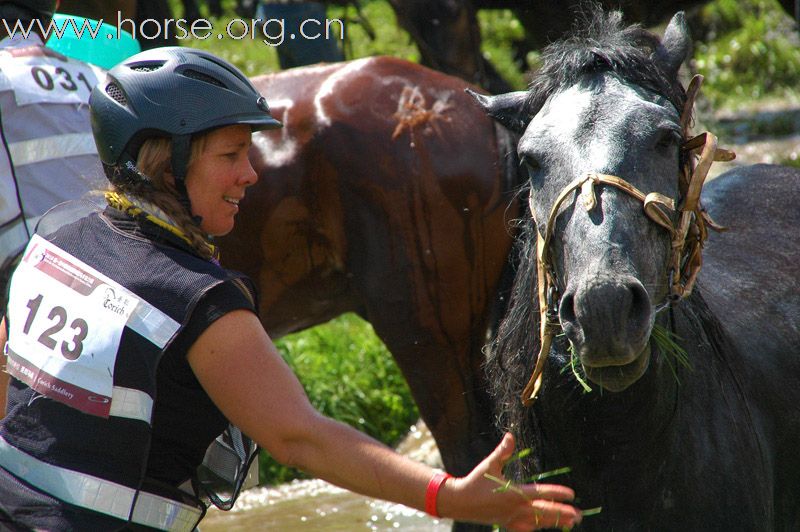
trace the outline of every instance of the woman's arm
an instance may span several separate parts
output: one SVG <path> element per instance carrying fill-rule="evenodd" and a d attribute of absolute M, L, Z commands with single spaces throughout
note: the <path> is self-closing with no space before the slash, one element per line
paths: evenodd
<path fill-rule="evenodd" d="M 227 314 L 213 323 L 198 339 L 188 353 L 188 360 L 203 387 L 227 418 L 282 463 L 300 468 L 317 477 L 361 494 L 403 504 L 421 510 L 425 509 L 425 491 L 434 471 L 425 465 L 412 461 L 355 429 L 321 415 L 311 405 L 294 373 L 282 359 L 255 315 L 249 311 L 239 310 Z M 502 464 L 513 454 L 513 438 L 508 434 L 495 451 L 465 477 L 448 480 L 441 488 L 438 498 L 439 514 L 456 520 L 501 524 L 512 530 L 529 530 L 542 527 L 569 527 L 580 520 L 579 512 L 571 506 L 557 501 L 571 501 L 575 494 L 567 487 L 541 484 L 520 486 L 527 498 L 511 491 L 495 492 L 496 484 L 483 476 L 486 472 L 501 477 Z"/>

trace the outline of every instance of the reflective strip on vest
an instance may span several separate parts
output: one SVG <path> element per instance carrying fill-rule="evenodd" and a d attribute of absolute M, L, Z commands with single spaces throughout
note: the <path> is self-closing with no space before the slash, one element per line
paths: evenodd
<path fill-rule="evenodd" d="M 96 477 L 43 462 L 14 447 L 0 436 L 0 466 L 21 479 L 48 494 L 66 503 L 108 515 L 127 522 L 130 514 L 133 523 L 168 531 L 193 531 L 202 516 L 201 510 L 161 496 L 137 490 Z"/>
<path fill-rule="evenodd" d="M 91 133 L 70 133 L 15 142 L 9 144 L 9 152 L 15 167 L 74 156 L 91 155 L 96 155 L 97 150 Z"/>
<path fill-rule="evenodd" d="M 153 400 L 147 393 L 135 389 L 113 386 L 112 399 L 109 415 L 111 416 L 131 419 L 143 421 L 150 424 L 153 404 Z"/>
<path fill-rule="evenodd" d="M 140 300 L 140 302 L 131 314 L 127 321 L 126 325 L 154 344 L 161 350 L 180 328 L 180 324 L 151 304 L 144 300 Z"/>

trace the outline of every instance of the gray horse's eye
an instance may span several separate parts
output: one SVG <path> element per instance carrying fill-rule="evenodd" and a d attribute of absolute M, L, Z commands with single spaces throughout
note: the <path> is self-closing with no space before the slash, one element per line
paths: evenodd
<path fill-rule="evenodd" d="M 672 129 L 660 131 L 658 137 L 657 136 L 656 148 L 664 150 L 671 148 L 680 144 L 682 140 L 682 135 L 677 131 Z"/>
<path fill-rule="evenodd" d="M 542 169 L 538 158 L 529 154 L 525 154 L 521 156 L 520 166 L 524 168 L 527 173 L 530 183 L 533 188 L 541 187 L 542 183 Z"/>
<path fill-rule="evenodd" d="M 521 157 L 520 166 L 524 166 L 527 170 L 532 171 L 537 171 L 541 169 L 541 166 L 538 159 L 530 154 L 523 154 Z"/>

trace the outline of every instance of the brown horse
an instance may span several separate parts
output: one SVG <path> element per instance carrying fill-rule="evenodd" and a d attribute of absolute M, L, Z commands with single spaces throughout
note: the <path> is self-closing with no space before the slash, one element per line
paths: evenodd
<path fill-rule="evenodd" d="M 253 79 L 270 103 L 273 115 L 284 123 L 284 129 L 256 134 L 250 158 L 261 179 L 247 194 L 234 231 L 220 242 L 224 264 L 250 275 L 259 286 L 262 322 L 273 338 L 319 324 L 345 312 L 355 312 L 369 321 L 395 358 L 407 380 L 422 416 L 434 435 L 447 469 L 454 474 L 465 474 L 497 441 L 486 393 L 482 353 L 511 244 L 508 221 L 520 214 L 513 199 L 516 165 L 506 164 L 514 147 L 505 131 L 495 127 L 466 94 L 464 81 L 394 58 L 370 58 L 349 62 L 295 69 Z"/>

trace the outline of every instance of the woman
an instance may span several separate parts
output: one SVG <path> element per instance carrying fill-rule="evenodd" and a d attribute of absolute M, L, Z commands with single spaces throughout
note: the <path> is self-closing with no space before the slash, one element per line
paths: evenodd
<path fill-rule="evenodd" d="M 232 229 L 240 200 L 257 178 L 247 156 L 253 131 L 278 127 L 264 100 L 239 70 L 210 54 L 185 48 L 163 48 L 138 54 L 110 71 L 106 81 L 95 88 L 90 101 L 94 138 L 114 191 L 107 194 L 108 208 L 99 213 L 72 203 L 45 215 L 13 276 L 6 325 L 0 325 L 0 344 L 6 343 L 10 380 L 7 413 L 0 426 L 0 524 L 18 529 L 99 530 L 148 527 L 165 530 L 192 530 L 204 514 L 206 501 L 228 508 L 240 487 L 254 453 L 246 434 L 280 461 L 348 489 L 462 521 L 503 524 L 514 531 L 579 523 L 581 514 L 567 503 L 575 495 L 567 487 L 539 484 L 498 491 L 486 474 L 501 477 L 502 464 L 513 454 L 513 438 L 507 434 L 494 451 L 465 478 L 451 478 L 405 458 L 354 429 L 318 414 L 261 326 L 249 281 L 220 267 L 208 235 L 224 235 Z"/>

